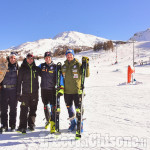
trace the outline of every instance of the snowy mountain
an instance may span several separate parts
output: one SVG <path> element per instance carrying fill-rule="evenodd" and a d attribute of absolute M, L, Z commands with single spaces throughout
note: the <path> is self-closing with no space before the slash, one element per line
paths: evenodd
<path fill-rule="evenodd" d="M 41 39 L 37 41 L 24 43 L 16 47 L 10 48 L 5 50 L 5 52 L 7 51 L 9 52 L 13 50 L 20 52 L 21 57 L 22 56 L 26 55 L 26 53 L 32 53 L 36 55 L 43 56 L 43 53 L 46 51 L 50 51 L 54 52 L 58 47 L 66 45 L 66 46 L 75 47 L 89 47 L 89 49 L 94 46 L 95 43 L 100 42 L 104 42 L 108 40 L 109 39 L 106 39 L 94 36 L 95 35 L 84 34 L 79 32 L 71 31 L 67 31 L 69 32 L 64 32 L 57 35 L 52 39 Z"/>
<path fill-rule="evenodd" d="M 95 43 L 100 42 L 104 42 L 108 40 L 103 38 L 102 38 L 94 36 L 94 35 L 79 33 L 80 32 L 68 31 L 70 32 L 65 32 L 61 33 L 54 37 L 54 40 L 56 40 L 60 42 L 61 43 L 65 43 L 69 45 L 85 46 L 92 47 L 93 47 Z"/>
<path fill-rule="evenodd" d="M 130 38 L 130 40 L 139 41 L 150 41 L 150 28 L 147 29 L 147 30 L 135 33 L 133 37 Z"/>

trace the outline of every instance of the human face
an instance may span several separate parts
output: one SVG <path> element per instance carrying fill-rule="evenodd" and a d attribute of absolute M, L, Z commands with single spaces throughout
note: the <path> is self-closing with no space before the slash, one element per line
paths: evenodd
<path fill-rule="evenodd" d="M 50 56 L 46 56 L 45 59 L 46 64 L 50 64 L 51 62 L 51 57 Z"/>
<path fill-rule="evenodd" d="M 11 64 L 15 64 L 16 62 L 16 56 L 11 56 L 10 55 L 9 60 Z"/>
<path fill-rule="evenodd" d="M 74 55 L 73 57 L 72 53 L 68 53 L 66 56 L 68 61 L 70 62 L 71 61 L 74 59 Z"/>
<path fill-rule="evenodd" d="M 27 57 L 27 63 L 31 65 L 32 64 L 34 60 L 33 61 L 33 57 Z"/>

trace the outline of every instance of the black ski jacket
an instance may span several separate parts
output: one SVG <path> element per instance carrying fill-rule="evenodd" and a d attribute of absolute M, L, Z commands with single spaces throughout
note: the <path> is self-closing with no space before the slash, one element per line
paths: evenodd
<path fill-rule="evenodd" d="M 22 87 L 22 94 L 34 93 L 38 92 L 39 86 L 38 76 L 40 75 L 40 70 L 35 64 L 35 62 L 34 62 L 30 65 L 27 63 L 26 58 L 25 58 L 19 70 L 18 76 L 17 89 L 17 94 L 20 95 L 21 93 L 21 85 Z"/>

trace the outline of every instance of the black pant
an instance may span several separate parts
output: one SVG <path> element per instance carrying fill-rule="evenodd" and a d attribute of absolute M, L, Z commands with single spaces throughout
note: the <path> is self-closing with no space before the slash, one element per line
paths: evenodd
<path fill-rule="evenodd" d="M 79 94 L 64 94 L 64 98 L 65 100 L 66 106 L 72 106 L 73 105 L 73 101 L 74 103 L 76 108 L 80 107 L 79 106 L 79 102 L 80 96 Z"/>
<path fill-rule="evenodd" d="M 16 89 L 2 89 L 1 106 L 1 122 L 4 127 L 8 127 L 8 106 L 10 107 L 9 118 L 9 125 L 10 127 L 15 126 L 16 126 L 16 122 L 17 110 L 17 102 Z"/>
<path fill-rule="evenodd" d="M 53 90 L 41 89 L 41 94 L 42 100 L 44 105 L 46 105 L 50 103 L 51 105 L 55 105 L 56 103 L 56 90 Z"/>
<path fill-rule="evenodd" d="M 81 95 L 77 94 L 64 94 L 64 97 L 65 101 L 69 116 L 69 118 L 73 117 L 75 114 L 73 108 L 73 101 L 75 105 L 75 108 L 78 108 L 79 106 L 79 100 Z"/>
<path fill-rule="evenodd" d="M 42 101 L 44 105 L 44 109 L 45 117 L 47 121 L 52 120 L 50 121 L 55 121 L 55 112 L 56 98 L 56 90 L 52 90 L 42 89 L 41 90 Z M 48 107 L 51 107 L 51 111 L 50 113 L 50 108 Z"/>
<path fill-rule="evenodd" d="M 22 95 L 21 100 L 22 102 L 20 108 L 21 108 L 20 113 L 20 123 L 19 128 L 23 128 L 26 129 L 27 127 L 27 122 L 29 127 L 34 127 L 35 125 L 35 121 L 37 108 L 38 102 L 38 92 L 35 93 L 25 94 Z"/>

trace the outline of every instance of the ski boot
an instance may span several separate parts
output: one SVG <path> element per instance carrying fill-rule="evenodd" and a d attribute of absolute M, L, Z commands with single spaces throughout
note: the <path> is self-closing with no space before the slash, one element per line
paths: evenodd
<path fill-rule="evenodd" d="M 11 128 L 11 132 L 14 132 L 15 130 L 15 125 L 12 125 Z"/>
<path fill-rule="evenodd" d="M 1 127 L 0 130 L 1 135 L 3 132 L 7 132 L 8 131 L 8 127 Z"/>
<path fill-rule="evenodd" d="M 22 128 L 19 127 L 17 130 L 18 133 L 26 134 L 26 129 Z"/>
<path fill-rule="evenodd" d="M 72 119 L 74 120 L 71 120 L 71 124 L 69 128 L 68 127 L 68 132 L 72 132 L 76 127 L 77 124 L 76 119 Z"/>
<path fill-rule="evenodd" d="M 55 133 L 55 122 L 54 121 L 50 121 L 50 132 L 51 134 Z"/>
<path fill-rule="evenodd" d="M 30 126 L 27 128 L 31 131 L 34 131 L 35 130 L 35 126 Z"/>
<path fill-rule="evenodd" d="M 26 134 L 26 129 L 22 129 L 22 134 Z"/>
<path fill-rule="evenodd" d="M 20 127 L 19 126 L 17 130 L 15 130 L 19 133 L 22 133 L 22 128 Z"/>

